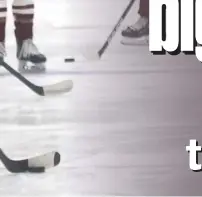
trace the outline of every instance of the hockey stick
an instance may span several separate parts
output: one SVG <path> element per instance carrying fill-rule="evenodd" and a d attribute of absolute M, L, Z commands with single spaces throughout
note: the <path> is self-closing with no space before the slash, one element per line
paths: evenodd
<path fill-rule="evenodd" d="M 0 159 L 8 171 L 12 173 L 21 173 L 25 172 L 40 173 L 45 172 L 46 169 L 57 166 L 60 162 L 60 154 L 57 152 L 50 152 L 43 155 L 38 156 L 27 159 L 21 160 L 12 160 L 8 158 L 2 150 L 1 148 L 0 150 Z"/>
<path fill-rule="evenodd" d="M 112 40 L 116 33 L 122 22 L 125 18 L 129 12 L 131 8 L 136 0 L 131 0 L 129 4 L 126 8 L 119 20 L 115 26 L 110 34 L 102 47 L 98 52 L 98 56 L 100 59 L 106 50 L 108 46 Z"/>
<path fill-rule="evenodd" d="M 125 18 L 129 12 L 131 8 L 135 2 L 137 0 L 131 0 L 129 3 L 129 4 L 126 8 L 118 21 L 114 27 L 112 31 L 107 38 L 107 39 L 103 45 L 97 53 L 93 55 L 93 54 L 89 56 L 90 55 L 86 55 L 87 59 L 100 59 L 108 47 L 110 43 L 115 35 L 122 22 Z M 67 58 L 66 57 L 65 62 L 72 62 L 76 60 L 73 58 Z"/>
<path fill-rule="evenodd" d="M 1 65 L 13 75 L 17 78 L 33 91 L 37 94 L 41 96 L 45 96 L 50 94 L 63 93 L 71 91 L 71 90 L 73 87 L 73 82 L 70 80 L 66 80 L 55 84 L 44 86 L 38 86 L 32 83 L 24 77 L 18 72 L 11 67 L 5 62 L 4 61 L 0 63 L 0 65 Z"/>

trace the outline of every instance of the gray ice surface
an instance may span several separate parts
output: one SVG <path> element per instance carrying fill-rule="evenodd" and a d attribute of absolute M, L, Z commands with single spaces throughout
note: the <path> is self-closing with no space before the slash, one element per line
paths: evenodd
<path fill-rule="evenodd" d="M 36 0 L 36 12 L 35 37 L 38 47 L 48 56 L 47 69 L 47 74 L 26 76 L 30 80 L 37 84 L 49 84 L 65 79 L 71 79 L 75 82 L 72 92 L 64 95 L 41 98 L 37 96 L 2 68 L 0 68 L 0 147 L 12 158 L 22 158 L 57 149 L 63 157 L 60 165 L 44 174 L 37 175 L 29 174 L 11 175 L 0 163 L 0 196 L 53 196 L 60 197 L 70 195 L 142 195 L 146 196 L 155 195 L 202 195 L 202 172 L 192 172 L 189 168 L 189 158 L 185 148 L 190 139 L 197 139 L 202 144 L 202 66 L 195 57 L 182 55 L 176 56 L 153 56 L 149 51 L 147 46 L 139 46 L 127 47 L 120 44 L 121 37 L 120 32 L 124 27 L 137 19 L 136 6 L 132 9 L 101 60 L 97 61 L 82 60 L 76 63 L 64 63 L 64 58 L 68 56 L 80 57 L 84 53 L 94 53 L 100 48 L 129 1 L 116 0 Z M 16 69 L 17 63 L 15 57 L 15 41 L 12 30 L 12 15 L 9 14 L 7 33 L 7 47 L 8 53 L 7 62 Z M 198 161 L 202 161 L 200 154 Z"/>

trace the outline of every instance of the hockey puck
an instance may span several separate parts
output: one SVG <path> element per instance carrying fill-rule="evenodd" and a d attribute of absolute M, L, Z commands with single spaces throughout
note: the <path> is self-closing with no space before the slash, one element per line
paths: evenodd
<path fill-rule="evenodd" d="M 65 60 L 63 61 L 68 62 L 75 62 L 75 59 L 73 58 L 65 58 Z"/>

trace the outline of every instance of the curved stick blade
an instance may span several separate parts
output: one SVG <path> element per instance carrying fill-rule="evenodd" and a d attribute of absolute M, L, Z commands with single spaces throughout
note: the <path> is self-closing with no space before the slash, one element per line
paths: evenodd
<path fill-rule="evenodd" d="M 54 152 L 50 152 L 43 155 L 38 156 L 28 159 L 28 168 L 38 168 L 42 167 L 46 169 L 57 166 L 60 162 L 60 154 L 58 152 L 52 151 Z"/>
<path fill-rule="evenodd" d="M 71 91 L 73 87 L 73 81 L 71 80 L 66 80 L 52 85 L 48 85 L 43 87 L 44 93 L 44 95 L 56 94 L 61 93 L 65 93 Z"/>
<path fill-rule="evenodd" d="M 12 160 L 6 156 L 4 152 L 0 149 L 0 159 L 8 171 L 12 173 L 18 173 L 33 172 L 38 173 L 45 172 L 46 169 L 57 166 L 60 162 L 60 157 L 61 157 L 59 153 L 54 151 L 52 152 L 47 153 L 43 155 L 36 156 L 28 159 L 18 160 Z"/>

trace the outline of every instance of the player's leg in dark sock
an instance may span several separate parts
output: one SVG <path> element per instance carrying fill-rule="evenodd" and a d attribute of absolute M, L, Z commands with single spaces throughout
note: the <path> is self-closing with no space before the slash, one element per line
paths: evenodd
<path fill-rule="evenodd" d="M 27 63 L 30 62 L 34 64 L 34 65 L 30 68 L 35 69 L 40 71 L 41 69 L 44 70 L 45 68 L 43 64 L 45 61 L 46 63 L 46 57 L 41 53 L 39 51 L 36 46 L 33 42 L 33 29 L 34 9 L 34 5 L 32 0 L 24 0 L 24 3 L 20 2 L 20 5 L 18 0 L 14 0 L 13 5 L 13 12 L 15 23 L 14 21 L 15 27 L 15 33 L 17 45 L 17 57 L 19 61 L 19 70 L 22 71 L 27 69 Z"/>
<path fill-rule="evenodd" d="M 2 61 L 5 55 L 5 36 L 6 20 L 7 9 L 6 4 L 6 0 L 1 0 L 0 3 L 0 61 Z"/>

